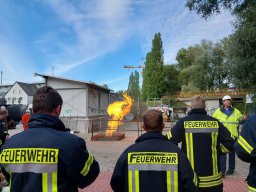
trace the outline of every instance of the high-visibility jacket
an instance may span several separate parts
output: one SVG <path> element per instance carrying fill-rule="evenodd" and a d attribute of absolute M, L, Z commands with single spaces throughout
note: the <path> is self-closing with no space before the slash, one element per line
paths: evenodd
<path fill-rule="evenodd" d="M 67 132 L 63 123 L 56 117 L 44 114 L 32 114 L 30 118 L 29 126 L 28 130 L 17 134 L 8 139 L 1 149 L 0 162 L 6 172 L 7 171 L 10 175 L 10 191 L 15 192 L 77 192 L 78 188 L 84 188 L 93 182 L 99 174 L 99 167 L 98 163 L 87 149 L 84 140 Z"/>
<path fill-rule="evenodd" d="M 232 112 L 228 117 L 224 112 L 225 109 L 222 107 L 216 110 L 212 116 L 220 121 L 230 132 L 233 138 L 234 136 L 234 138 L 238 137 L 238 131 L 239 121 L 240 121 L 242 116 L 241 112 L 237 109 L 233 107 L 231 107 Z"/>
<path fill-rule="evenodd" d="M 166 137 L 159 132 L 147 132 L 138 138 L 135 143 L 126 149 L 119 158 L 115 167 L 110 183 L 113 191 L 118 192 L 154 192 L 158 191 L 165 192 L 189 192 L 196 191 L 196 187 L 194 183 L 197 183 L 197 179 L 185 154 L 176 146 L 168 141 Z"/>
<path fill-rule="evenodd" d="M 250 163 L 250 169 L 249 174 L 247 178 L 248 186 L 248 191 L 251 192 L 256 192 L 256 116 L 255 114 L 247 120 L 243 126 L 242 130 L 235 145 L 236 153 L 239 158 L 244 161 Z"/>
<path fill-rule="evenodd" d="M 221 152 L 230 152 L 233 148 L 234 141 L 231 137 L 230 133 L 225 126 L 216 119 L 212 117 L 207 115 L 206 111 L 202 109 L 192 109 L 188 116 L 181 119 L 177 122 L 171 130 L 167 133 L 167 137 L 175 144 L 182 142 L 182 150 L 186 153 L 194 171 L 195 171 L 199 178 L 199 188 L 203 191 L 212 192 L 210 191 L 217 192 L 222 191 L 223 185 L 221 176 L 219 160 L 219 156 Z"/>

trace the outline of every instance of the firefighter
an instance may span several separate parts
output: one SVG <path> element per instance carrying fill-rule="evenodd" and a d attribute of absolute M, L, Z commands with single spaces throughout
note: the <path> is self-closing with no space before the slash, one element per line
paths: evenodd
<path fill-rule="evenodd" d="M 118 192 L 154 192 L 158 191 L 165 192 L 163 191 L 184 192 L 191 192 L 196 190 L 195 182 L 197 182 L 197 178 L 193 171 L 189 162 L 186 156 L 179 148 L 168 141 L 166 137 L 161 134 L 164 127 L 163 117 L 160 111 L 152 109 L 143 114 L 143 128 L 146 132 L 137 139 L 134 144 L 128 147 L 120 156 L 115 167 L 110 183 L 113 191 Z"/>
<path fill-rule="evenodd" d="M 0 159 L 0 163 L 3 167 L 3 170 L 9 173 L 6 176 L 10 175 L 10 191 L 15 192 L 25 192 L 29 191 L 46 192 L 50 191 L 61 192 L 78 192 L 78 187 L 83 188 L 89 185 L 95 180 L 99 173 L 99 165 L 91 153 L 87 150 L 85 141 L 79 137 L 67 132 L 63 123 L 59 118 L 63 102 L 61 97 L 57 91 L 47 85 L 37 90 L 33 97 L 33 107 L 28 130 L 17 134 L 8 139 L 1 149 Z"/>
<path fill-rule="evenodd" d="M 3 145 L 8 138 L 9 137 L 8 130 L 7 122 L 8 112 L 6 108 L 4 107 L 6 106 L 1 106 L 0 109 L 0 148 Z"/>
<path fill-rule="evenodd" d="M 189 160 L 193 169 L 199 177 L 199 192 L 222 192 L 223 190 L 222 176 L 220 170 L 219 160 L 219 156 L 221 152 L 230 152 L 233 148 L 234 141 L 231 137 L 230 133 L 225 126 L 216 119 L 212 117 L 207 115 L 205 108 L 205 101 L 202 97 L 198 96 L 193 96 L 191 99 L 191 110 L 189 115 L 179 120 L 174 126 L 167 134 L 168 139 L 170 139 L 173 143 L 177 144 L 182 142 L 182 150 L 186 153 Z"/>
<path fill-rule="evenodd" d="M 222 98 L 223 104 L 223 106 L 219 108 L 214 112 L 213 117 L 217 119 L 224 124 L 225 127 L 229 130 L 231 134 L 234 139 L 237 139 L 238 135 L 238 131 L 239 123 L 242 119 L 244 121 L 246 120 L 246 116 L 241 114 L 241 112 L 237 109 L 231 106 L 231 97 L 228 95 L 227 95 Z M 227 175 L 231 175 L 234 174 L 235 166 L 235 151 L 231 151 L 233 152 L 229 153 L 229 168 L 227 172 L 226 171 L 226 154 L 222 154 L 220 157 L 220 161 L 221 171 L 223 176 Z"/>
<path fill-rule="evenodd" d="M 255 114 L 249 118 L 247 122 L 244 124 L 241 132 L 239 136 L 238 135 L 238 140 L 235 145 L 236 153 L 239 158 L 244 161 L 250 163 L 250 168 L 248 178 L 247 176 L 248 190 L 250 192 L 256 192 L 256 125 L 256 114 Z"/>
<path fill-rule="evenodd" d="M 26 110 L 26 111 L 22 117 L 22 123 L 24 131 L 28 129 L 28 125 L 30 117 L 30 110 Z"/>

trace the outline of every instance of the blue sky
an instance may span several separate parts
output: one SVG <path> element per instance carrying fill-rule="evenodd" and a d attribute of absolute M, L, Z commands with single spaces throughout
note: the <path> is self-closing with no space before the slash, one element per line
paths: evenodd
<path fill-rule="evenodd" d="M 130 74 L 133 70 L 123 69 L 124 65 L 136 66 L 142 64 L 146 54 L 150 51 L 154 34 L 160 32 L 162 36 L 165 63 L 176 63 L 175 58 L 178 50 L 200 42 L 203 38 L 215 42 L 232 33 L 232 25 L 233 17 L 227 12 L 214 16 L 207 20 L 201 18 L 193 12 L 184 7 L 185 0 L 63 0 L 0 0 L 0 68 L 3 72 L 3 84 L 10 84 L 16 81 L 28 82 L 39 82 L 43 80 L 39 77 L 34 77 L 34 72 L 52 75 L 54 70 L 54 75 L 65 78 L 82 81 L 90 81 L 100 84 L 106 83 L 109 87 L 115 91 L 127 89 Z"/>

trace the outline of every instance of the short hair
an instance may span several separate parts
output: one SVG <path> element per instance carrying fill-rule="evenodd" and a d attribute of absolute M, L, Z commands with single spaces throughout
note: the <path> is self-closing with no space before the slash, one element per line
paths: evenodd
<path fill-rule="evenodd" d="M 142 115 L 143 123 L 146 131 L 147 130 L 151 130 L 154 131 L 152 130 L 158 131 L 162 129 L 163 119 L 162 113 L 161 112 L 154 109 L 152 109 L 147 111 Z"/>
<path fill-rule="evenodd" d="M 37 90 L 33 97 L 33 113 L 49 113 L 53 112 L 54 109 L 60 105 L 64 104 L 63 103 L 63 101 L 60 95 L 56 90 L 49 86 L 43 86 Z"/>
<path fill-rule="evenodd" d="M 206 105 L 205 106 L 205 101 L 201 96 L 197 95 L 196 95 L 192 97 L 191 100 L 191 108 L 194 109 L 205 109 Z"/>

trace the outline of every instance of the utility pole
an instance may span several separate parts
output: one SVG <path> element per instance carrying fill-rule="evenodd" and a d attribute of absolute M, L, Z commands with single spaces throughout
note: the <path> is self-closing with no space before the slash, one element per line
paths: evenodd
<path fill-rule="evenodd" d="M 52 67 L 52 76 L 54 76 L 54 64 Z"/>
<path fill-rule="evenodd" d="M 3 71 L 1 69 L 1 87 L 2 85 L 2 77 Z"/>

